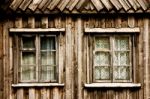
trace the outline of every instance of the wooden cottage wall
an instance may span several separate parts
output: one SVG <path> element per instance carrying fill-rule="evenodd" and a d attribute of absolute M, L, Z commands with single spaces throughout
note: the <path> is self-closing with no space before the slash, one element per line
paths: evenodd
<path fill-rule="evenodd" d="M 59 17 L 54 15 L 36 16 L 17 16 L 7 19 L 2 19 L 0 25 L 0 67 L 1 65 L 0 74 L 0 97 L 4 97 L 1 99 L 148 99 L 150 96 L 150 82 L 149 78 L 150 72 L 149 64 L 150 60 L 149 58 L 150 54 L 149 52 L 150 42 L 149 28 L 150 26 L 150 18 L 148 17 L 137 16 L 127 15 L 115 15 L 85 15 L 81 16 L 77 15 L 63 15 Z M 84 34 L 84 27 L 93 28 L 108 28 L 115 27 L 113 28 L 130 27 L 128 28 L 136 27 L 140 27 L 141 31 L 137 38 L 138 46 L 139 46 L 138 53 L 138 58 L 136 62 L 139 64 L 135 68 L 136 74 L 135 81 L 142 84 L 141 89 L 127 88 L 84 88 L 84 83 L 90 83 L 89 74 L 90 69 L 88 67 L 90 63 L 86 62 L 91 60 L 87 60 L 88 54 L 88 48 L 87 35 Z M 13 55 L 11 54 L 12 48 L 12 39 L 8 30 L 10 28 L 61 28 L 65 28 L 65 33 L 61 35 L 61 42 L 63 46 L 58 49 L 64 53 L 59 56 L 63 56 L 60 66 L 61 69 L 60 72 L 63 76 L 59 79 L 60 83 L 64 83 L 65 87 L 34 87 L 30 88 L 30 87 L 24 88 L 26 87 L 15 88 L 11 87 L 17 78 L 14 78 L 14 75 L 17 75 L 14 70 L 14 65 L 13 67 L 12 61 Z"/>

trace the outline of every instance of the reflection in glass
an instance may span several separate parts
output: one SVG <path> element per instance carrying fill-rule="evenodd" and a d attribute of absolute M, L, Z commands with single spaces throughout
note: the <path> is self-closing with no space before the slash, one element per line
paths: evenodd
<path fill-rule="evenodd" d="M 41 37 L 41 50 L 55 50 L 55 37 Z"/>
<path fill-rule="evenodd" d="M 22 65 L 34 65 L 35 63 L 35 53 L 33 52 L 22 52 Z"/>
<path fill-rule="evenodd" d="M 36 75 L 35 72 L 36 74 L 36 70 L 35 66 L 22 66 L 22 72 L 21 70 L 22 76 L 22 80 L 35 80 L 36 79 Z"/>
<path fill-rule="evenodd" d="M 42 66 L 41 69 L 41 75 L 40 80 L 41 80 L 45 81 L 56 80 L 56 76 L 55 78 L 56 72 L 56 67 L 54 66 Z"/>
<path fill-rule="evenodd" d="M 23 37 L 22 40 L 23 44 L 23 48 L 35 48 L 35 42 L 34 44 L 35 40 L 35 37 Z"/>

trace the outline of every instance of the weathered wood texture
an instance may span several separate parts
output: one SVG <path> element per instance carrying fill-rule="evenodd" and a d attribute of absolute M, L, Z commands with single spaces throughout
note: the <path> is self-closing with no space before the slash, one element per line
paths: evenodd
<path fill-rule="evenodd" d="M 92 15 L 82 16 L 77 15 L 73 17 L 68 15 L 62 17 L 53 15 L 47 16 L 40 16 L 36 17 L 36 16 L 17 17 L 13 17 L 10 19 L 4 19 L 4 24 L 0 23 L 0 83 L 0 93 L 1 99 L 148 99 L 150 96 L 150 83 L 149 79 L 150 75 L 150 56 L 149 52 L 150 42 L 150 37 L 149 33 L 150 27 L 150 17 L 133 16 L 129 15 L 124 16 L 124 15 L 117 16 L 112 14 L 110 18 L 108 15 L 101 16 L 97 15 L 93 16 Z M 84 33 L 84 28 L 123 28 L 127 28 L 140 27 L 140 33 L 136 35 L 136 47 L 139 49 L 136 49 L 136 55 L 133 76 L 134 74 L 133 81 L 135 83 L 141 83 L 141 88 L 85 88 L 84 84 L 92 83 L 92 76 L 90 75 L 92 67 L 92 60 L 90 51 L 92 48 L 88 45 L 93 43 L 89 39 L 89 35 L 94 35 L 92 34 Z M 14 33 L 9 33 L 8 28 L 33 28 L 31 29 L 38 28 L 45 28 L 43 29 L 52 28 L 65 28 L 65 33 L 60 33 L 58 39 L 59 37 L 59 83 L 64 84 L 64 87 L 56 86 L 34 87 L 36 86 L 28 87 L 20 87 L 15 88 L 10 85 L 18 83 L 17 71 L 12 62 L 13 57 L 12 50 L 14 46 L 12 43 L 11 35 Z"/>

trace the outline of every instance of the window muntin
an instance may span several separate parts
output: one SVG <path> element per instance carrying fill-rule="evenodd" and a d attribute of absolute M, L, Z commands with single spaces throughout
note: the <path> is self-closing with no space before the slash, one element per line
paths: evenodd
<path fill-rule="evenodd" d="M 23 82 L 56 82 L 57 80 L 57 68 L 58 68 L 56 59 L 57 53 L 57 44 L 56 36 L 50 35 L 43 35 L 27 36 L 23 35 L 22 37 L 21 35 L 21 49 L 20 53 L 21 57 L 20 73 L 21 75 L 20 81 Z"/>
<path fill-rule="evenodd" d="M 94 48 L 93 65 L 94 65 L 93 69 L 94 75 L 93 73 L 94 82 L 130 82 L 132 79 L 132 53 L 133 55 L 132 48 L 132 35 L 100 35 L 96 36 L 95 34 L 94 39 Z"/>

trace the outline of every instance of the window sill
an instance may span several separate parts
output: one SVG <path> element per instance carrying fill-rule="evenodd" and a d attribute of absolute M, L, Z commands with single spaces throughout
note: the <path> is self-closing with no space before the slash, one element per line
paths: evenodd
<path fill-rule="evenodd" d="M 141 84 L 139 83 L 93 83 L 89 84 L 84 84 L 84 87 L 87 88 L 140 88 L 141 86 Z"/>
<path fill-rule="evenodd" d="M 17 87 L 15 88 L 20 87 L 64 87 L 64 84 L 56 83 L 19 83 L 17 84 L 12 84 L 12 87 Z"/>

